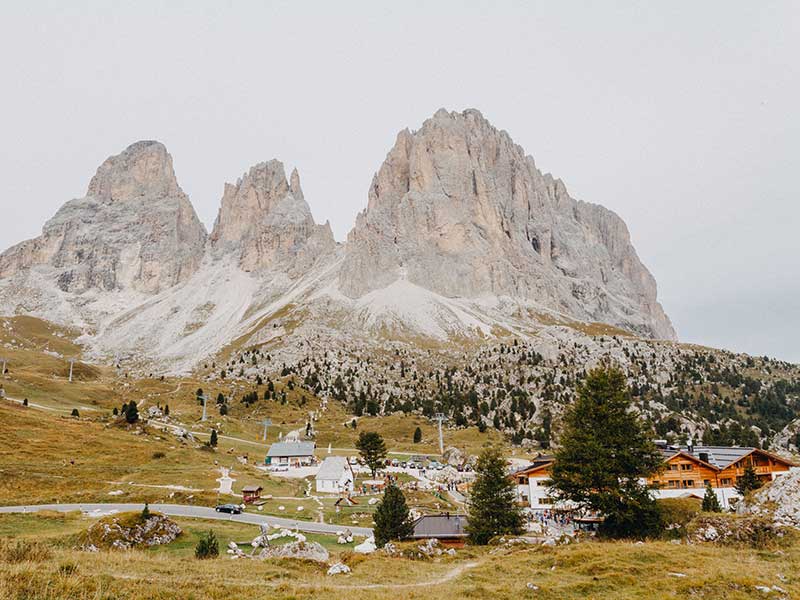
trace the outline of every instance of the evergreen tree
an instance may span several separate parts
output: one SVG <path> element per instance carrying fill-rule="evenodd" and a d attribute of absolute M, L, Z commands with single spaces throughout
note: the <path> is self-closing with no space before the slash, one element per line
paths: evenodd
<path fill-rule="evenodd" d="M 164 416 L 169 416 L 170 413 L 169 404 L 165 405 L 163 413 L 164 413 Z"/>
<path fill-rule="evenodd" d="M 640 481 L 656 472 L 662 465 L 661 455 L 650 439 L 647 429 L 635 413 L 630 411 L 631 401 L 624 374 L 617 368 L 602 366 L 591 371 L 577 390 L 577 399 L 565 414 L 559 449 L 555 453 L 555 462 L 551 472 L 551 494 L 555 501 L 570 501 L 583 508 L 598 512 L 605 517 L 600 532 L 615 537 L 627 537 L 656 534 L 660 527 L 658 508 L 651 494 L 650 487 Z"/>
<path fill-rule="evenodd" d="M 195 548 L 195 556 L 199 559 L 216 558 L 219 554 L 219 543 L 213 530 L 209 530 L 205 535 L 201 536 Z"/>
<path fill-rule="evenodd" d="M 702 502 L 702 510 L 706 512 L 721 512 L 722 510 L 719 500 L 710 483 L 708 483 L 705 489 L 705 493 Z"/>
<path fill-rule="evenodd" d="M 469 516 L 467 530 L 471 543 L 484 545 L 497 535 L 521 533 L 523 525 L 523 518 L 519 507 L 516 502 L 515 483 L 507 476 L 504 457 L 498 448 L 486 448 L 479 457 L 475 469 L 476 477 L 472 487 L 468 506 Z"/>
<path fill-rule="evenodd" d="M 118 416 L 119 412 L 117 408 L 118 407 L 114 407 L 112 412 L 113 416 Z"/>
<path fill-rule="evenodd" d="M 79 412 L 77 408 L 73 408 L 71 412 L 71 416 L 74 417 L 79 417 Z"/>
<path fill-rule="evenodd" d="M 422 438 L 422 432 L 420 427 L 416 427 L 416 428 L 413 434 L 413 442 L 416 443 L 420 443 Z"/>
<path fill-rule="evenodd" d="M 364 461 L 370 467 L 373 478 L 378 470 L 382 465 L 387 455 L 387 450 L 383 438 L 376 432 L 363 432 L 362 430 L 355 445 Z"/>
<path fill-rule="evenodd" d="M 137 404 L 132 400 L 127 406 L 124 411 L 125 417 L 127 423 L 132 424 L 138 421 L 139 417 Z"/>
<path fill-rule="evenodd" d="M 23 406 L 27 407 L 29 404 L 29 402 L 27 398 L 24 398 L 23 402 Z"/>
<path fill-rule="evenodd" d="M 145 505 L 141 513 L 141 521 L 145 521 L 149 519 L 151 515 L 148 503 L 145 503 Z"/>
<path fill-rule="evenodd" d="M 758 478 L 754 468 L 751 464 L 746 465 L 742 476 L 738 478 L 735 487 L 736 491 L 742 496 L 745 496 L 749 491 L 757 489 L 761 487 L 762 483 Z"/>
<path fill-rule="evenodd" d="M 209 446 L 214 447 L 216 447 L 218 443 L 218 435 L 216 430 L 212 429 L 209 442 Z"/>
<path fill-rule="evenodd" d="M 409 511 L 404 494 L 396 485 L 390 484 L 385 489 L 382 501 L 378 503 L 374 516 L 374 532 L 375 542 L 378 547 L 382 547 L 391 540 L 401 540 L 410 536 L 414 530 L 410 518 Z"/>

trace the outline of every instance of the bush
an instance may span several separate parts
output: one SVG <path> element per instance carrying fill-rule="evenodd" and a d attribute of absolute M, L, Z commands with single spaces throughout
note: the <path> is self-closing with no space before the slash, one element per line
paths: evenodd
<path fill-rule="evenodd" d="M 165 453 L 161 451 L 157 451 L 152 454 L 152 458 L 155 459 L 161 459 L 166 457 Z"/>
<path fill-rule="evenodd" d="M 200 538 L 195 548 L 195 558 L 202 559 L 216 558 L 219 554 L 219 543 L 213 530 L 210 530 Z"/>
<path fill-rule="evenodd" d="M 670 539 L 676 539 L 685 536 L 689 524 L 700 512 L 701 508 L 701 504 L 699 500 L 695 498 L 667 498 L 656 501 L 660 515 L 661 527 L 664 537 Z"/>

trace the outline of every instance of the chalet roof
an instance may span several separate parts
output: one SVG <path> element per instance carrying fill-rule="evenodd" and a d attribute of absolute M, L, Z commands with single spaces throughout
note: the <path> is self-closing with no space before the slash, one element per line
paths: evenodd
<path fill-rule="evenodd" d="M 315 442 L 279 442 L 271 445 L 267 453 L 267 457 L 289 457 L 312 456 L 314 452 L 315 446 Z"/>
<path fill-rule="evenodd" d="M 340 480 L 345 472 L 351 471 L 347 458 L 340 456 L 329 456 L 324 459 L 315 478 L 317 480 Z"/>
<path fill-rule="evenodd" d="M 410 537 L 418 539 L 466 537 L 467 535 L 465 528 L 467 524 L 467 519 L 466 515 L 454 514 L 446 514 L 442 515 L 425 515 L 420 517 L 413 522 L 413 533 Z"/>
<path fill-rule="evenodd" d="M 248 493 L 257 492 L 263 490 L 262 486 L 256 485 L 247 485 L 242 488 L 242 492 Z"/>
<path fill-rule="evenodd" d="M 550 455 L 540 455 L 532 460 L 530 464 L 511 473 L 511 476 L 530 473 L 546 466 L 551 465 L 554 461 L 554 457 Z"/>
<path fill-rule="evenodd" d="M 762 453 L 789 465 L 794 465 L 793 462 L 782 457 L 760 449 L 752 447 L 734 446 L 692 446 L 691 452 L 687 446 L 673 446 L 660 449 L 665 461 L 678 453 L 690 456 L 698 460 L 705 462 L 718 469 L 723 470 L 750 454 L 754 452 Z"/>

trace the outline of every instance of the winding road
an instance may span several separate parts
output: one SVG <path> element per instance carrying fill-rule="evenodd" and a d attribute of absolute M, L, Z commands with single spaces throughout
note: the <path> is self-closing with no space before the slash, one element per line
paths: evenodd
<path fill-rule="evenodd" d="M 303 532 L 334 535 L 338 532 L 348 529 L 356 536 L 372 537 L 372 532 L 370 528 L 331 524 L 249 513 L 243 513 L 236 515 L 217 512 L 214 508 L 188 505 L 168 504 L 149 504 L 150 511 L 158 512 L 168 516 L 231 521 L 256 525 L 267 524 L 271 526 L 275 525 L 289 529 L 296 529 Z M 0 513 L 31 513 L 39 511 L 53 511 L 64 512 L 81 511 L 88 514 L 96 513 L 125 512 L 142 511 L 144 503 L 88 503 L 86 504 L 49 504 L 8 506 L 0 507 Z"/>

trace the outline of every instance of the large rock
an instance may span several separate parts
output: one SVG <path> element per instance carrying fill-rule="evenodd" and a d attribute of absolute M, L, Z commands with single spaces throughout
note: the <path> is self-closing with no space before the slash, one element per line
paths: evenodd
<path fill-rule="evenodd" d="M 292 558 L 316 561 L 317 562 L 327 562 L 330 556 L 327 550 L 320 544 L 316 542 L 298 541 L 281 545 L 273 546 L 264 549 L 260 554 L 260 558 Z"/>
<path fill-rule="evenodd" d="M 25 277 L 34 269 L 61 291 L 81 293 L 90 290 L 110 291 L 130 290 L 152 294 L 187 280 L 198 268 L 203 253 L 206 233 L 187 197 L 177 183 L 170 156 L 163 145 L 154 141 L 142 141 L 131 145 L 120 154 L 109 158 L 100 166 L 90 183 L 85 197 L 67 202 L 45 226 L 40 237 L 18 244 L 0 255 L 0 278 Z"/>
<path fill-rule="evenodd" d="M 146 519 L 142 519 L 140 513 L 122 513 L 102 518 L 96 522 L 85 532 L 80 537 L 80 547 L 86 550 L 95 551 L 100 548 L 117 549 L 128 549 L 136 547 L 146 547 L 167 544 L 175 540 L 181 533 L 180 527 L 173 521 L 164 515 L 153 513 Z"/>
<path fill-rule="evenodd" d="M 417 131 L 402 130 L 370 186 L 368 204 L 349 235 L 345 260 L 340 273 L 340 290 L 353 299 L 402 280 L 449 298 L 463 297 L 504 296 L 523 299 L 578 319 L 608 323 L 651 337 L 675 339 L 675 332 L 656 298 L 656 282 L 637 257 L 624 222 L 610 210 L 570 198 L 563 182 L 539 171 L 534 162 L 504 131 L 498 131 L 476 110 L 453 113 L 441 109 Z"/>
<path fill-rule="evenodd" d="M 773 481 L 751 494 L 745 501 L 739 503 L 743 513 L 765 516 L 771 519 L 776 525 L 787 526 L 800 529 L 800 470 L 793 470 L 780 476 Z"/>

